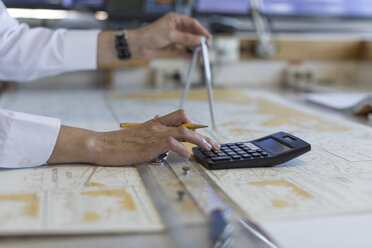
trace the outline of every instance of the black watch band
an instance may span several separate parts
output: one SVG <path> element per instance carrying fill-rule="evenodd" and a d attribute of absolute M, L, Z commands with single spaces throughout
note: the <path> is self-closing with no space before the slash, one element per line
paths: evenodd
<path fill-rule="evenodd" d="M 132 58 L 131 54 L 129 50 L 128 41 L 128 34 L 127 30 L 122 30 L 124 31 L 115 33 L 115 47 L 117 51 L 117 56 L 119 60 L 128 60 Z"/>

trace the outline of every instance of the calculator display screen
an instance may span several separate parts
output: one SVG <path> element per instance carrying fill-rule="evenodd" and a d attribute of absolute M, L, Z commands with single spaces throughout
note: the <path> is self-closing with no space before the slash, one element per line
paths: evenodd
<path fill-rule="evenodd" d="M 290 150 L 291 148 L 282 144 L 275 140 L 271 138 L 268 138 L 257 142 L 257 144 L 263 148 L 264 149 L 270 152 L 277 154 L 279 154 L 286 151 Z"/>

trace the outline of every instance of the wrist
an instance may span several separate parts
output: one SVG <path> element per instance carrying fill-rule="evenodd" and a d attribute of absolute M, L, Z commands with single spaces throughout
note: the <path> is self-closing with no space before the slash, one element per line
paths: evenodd
<path fill-rule="evenodd" d="M 65 126 L 61 126 L 60 132 L 55 146 L 51 156 L 47 162 L 51 164 L 70 163 L 95 163 L 99 152 L 99 133 L 92 131 L 84 129 L 77 128 Z"/>
<path fill-rule="evenodd" d="M 128 30 L 128 44 L 129 50 L 132 55 L 132 57 L 143 57 L 143 47 L 142 43 L 143 39 L 138 29 L 134 29 L 132 30 Z"/>
<path fill-rule="evenodd" d="M 89 131 L 89 132 L 84 138 L 82 142 L 82 146 L 83 150 L 82 151 L 82 156 L 84 160 L 84 162 L 92 164 L 99 165 L 100 163 L 100 159 L 104 153 L 104 134 L 100 132 Z"/>

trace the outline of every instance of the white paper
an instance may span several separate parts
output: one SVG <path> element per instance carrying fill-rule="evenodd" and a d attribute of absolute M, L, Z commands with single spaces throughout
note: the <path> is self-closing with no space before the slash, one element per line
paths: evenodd
<path fill-rule="evenodd" d="M 310 93 L 305 96 L 307 100 L 327 107 L 330 108 L 341 110 L 346 110 L 351 109 L 356 107 L 365 100 L 372 97 L 372 93 L 355 93 L 337 92 L 333 92 L 331 93 Z"/>
<path fill-rule="evenodd" d="M 372 229 L 372 214 L 360 214 L 358 215 L 339 216 L 316 218 L 302 220 L 267 222 L 261 223 L 261 227 L 278 243 L 280 247 L 291 248 L 315 248 L 328 248 L 332 247 L 343 248 L 352 248 L 356 247 L 361 248 L 370 248 L 372 245 L 372 239 L 370 233 Z"/>

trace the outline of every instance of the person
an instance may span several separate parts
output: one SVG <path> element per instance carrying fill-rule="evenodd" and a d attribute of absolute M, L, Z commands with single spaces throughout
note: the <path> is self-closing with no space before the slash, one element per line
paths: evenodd
<path fill-rule="evenodd" d="M 205 150 L 219 149 L 219 144 L 211 139 L 179 125 L 191 122 L 184 111 L 180 110 L 162 117 L 157 116 L 153 119 L 135 127 L 111 132 L 100 132 L 62 125 L 59 119 L 16 112 L 10 110 L 0 109 L 0 167 L 7 168 L 18 168 L 39 166 L 44 164 L 77 163 L 88 163 L 104 166 L 117 166 L 134 164 L 150 161 L 159 155 L 171 150 L 178 153 L 187 159 L 190 155 L 181 142 L 186 141 L 199 146 Z M 27 82 L 42 77 L 50 76 L 69 71 L 84 70 L 94 70 L 104 64 L 118 60 L 118 55 L 115 43 L 116 31 L 108 31 L 90 30 L 78 31 L 62 29 L 52 30 L 44 28 L 31 28 L 10 17 L 4 4 L 0 0 L 0 80 L 10 80 Z M 200 34 L 210 38 L 210 34 L 197 20 L 174 13 L 169 13 L 153 23 L 144 27 L 126 31 L 127 47 L 132 57 L 151 58 L 165 52 L 169 52 L 185 58 L 190 58 L 190 54 L 179 48 L 178 44 L 191 48 L 200 44 Z"/>

